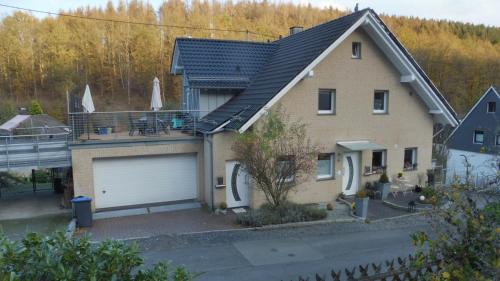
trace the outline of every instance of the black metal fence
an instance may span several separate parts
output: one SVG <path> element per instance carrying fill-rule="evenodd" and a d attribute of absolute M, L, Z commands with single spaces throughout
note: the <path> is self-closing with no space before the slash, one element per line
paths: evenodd
<path fill-rule="evenodd" d="M 425 280 L 424 276 L 436 273 L 439 269 L 438 263 L 432 262 L 426 257 L 417 257 L 411 255 L 405 258 L 398 257 L 397 259 L 389 260 L 377 264 L 377 263 L 366 264 L 351 268 L 346 268 L 342 270 L 333 270 L 328 274 L 315 274 L 314 279 L 299 277 L 298 281 L 384 281 L 414 281 Z"/>

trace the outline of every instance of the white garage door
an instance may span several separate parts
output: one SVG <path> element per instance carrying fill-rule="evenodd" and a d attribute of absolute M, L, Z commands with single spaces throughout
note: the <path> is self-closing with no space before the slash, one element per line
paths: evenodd
<path fill-rule="evenodd" d="M 197 198 L 197 173 L 196 156 L 192 154 L 183 154 L 179 155 L 158 156 L 138 157 L 129 157 L 102 159 L 96 159 L 93 163 L 94 177 L 95 199 L 96 208 L 105 208 L 172 201 L 180 200 L 193 199 Z"/>

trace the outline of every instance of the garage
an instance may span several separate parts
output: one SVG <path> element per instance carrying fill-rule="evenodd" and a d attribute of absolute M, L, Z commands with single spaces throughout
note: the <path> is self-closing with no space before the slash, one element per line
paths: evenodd
<path fill-rule="evenodd" d="M 116 207 L 174 201 L 196 199 L 197 197 L 197 165 L 196 154 L 175 154 L 172 155 L 129 157 L 94 159 L 93 163 L 95 202 L 96 209 L 111 208 Z"/>

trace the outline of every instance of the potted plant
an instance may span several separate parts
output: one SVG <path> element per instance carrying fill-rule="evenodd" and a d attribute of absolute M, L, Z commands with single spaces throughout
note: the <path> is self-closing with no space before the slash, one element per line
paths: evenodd
<path fill-rule="evenodd" d="M 380 177 L 377 185 L 378 187 L 378 191 L 380 192 L 381 200 L 385 200 L 390 191 L 390 184 L 389 179 L 385 171 L 384 173 L 382 173 Z"/>
<path fill-rule="evenodd" d="M 355 212 L 356 216 L 360 217 L 365 218 L 367 217 L 368 207 L 369 198 L 367 195 L 366 191 L 362 190 L 356 193 L 355 200 Z"/>

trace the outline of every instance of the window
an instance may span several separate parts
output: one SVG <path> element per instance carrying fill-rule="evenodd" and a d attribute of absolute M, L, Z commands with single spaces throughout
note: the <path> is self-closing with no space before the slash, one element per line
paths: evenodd
<path fill-rule="evenodd" d="M 374 103 L 373 112 L 379 114 L 383 113 L 387 113 L 388 101 L 388 91 L 375 91 L 374 96 Z"/>
<path fill-rule="evenodd" d="M 500 146 L 500 135 L 496 135 L 496 145 L 499 146 Z"/>
<path fill-rule="evenodd" d="M 318 100 L 318 114 L 334 114 L 335 112 L 335 90 L 331 90 L 321 89 L 320 91 L 319 89 Z"/>
<path fill-rule="evenodd" d="M 476 130 L 475 129 L 474 134 L 473 143 L 476 144 L 483 144 L 484 142 L 484 131 Z"/>
<path fill-rule="evenodd" d="M 281 170 L 281 175 L 285 176 L 288 175 L 285 179 L 285 182 L 292 182 L 294 179 L 294 175 L 292 174 L 294 171 L 294 160 L 293 156 L 283 156 L 278 159 L 278 166 L 277 168 Z"/>
<path fill-rule="evenodd" d="M 361 43 L 359 42 L 353 42 L 352 45 L 352 58 L 359 59 L 361 58 Z"/>
<path fill-rule="evenodd" d="M 496 111 L 496 102 L 488 102 L 487 105 L 487 113 L 495 113 Z"/>
<path fill-rule="evenodd" d="M 415 170 L 417 167 L 417 148 L 406 148 L 404 152 L 404 170 Z"/>
<path fill-rule="evenodd" d="M 386 150 L 374 150 L 372 153 L 372 172 L 382 173 L 385 168 L 386 164 Z"/>
<path fill-rule="evenodd" d="M 319 154 L 318 156 L 317 171 L 317 179 L 330 179 L 334 178 L 334 154 Z"/>

